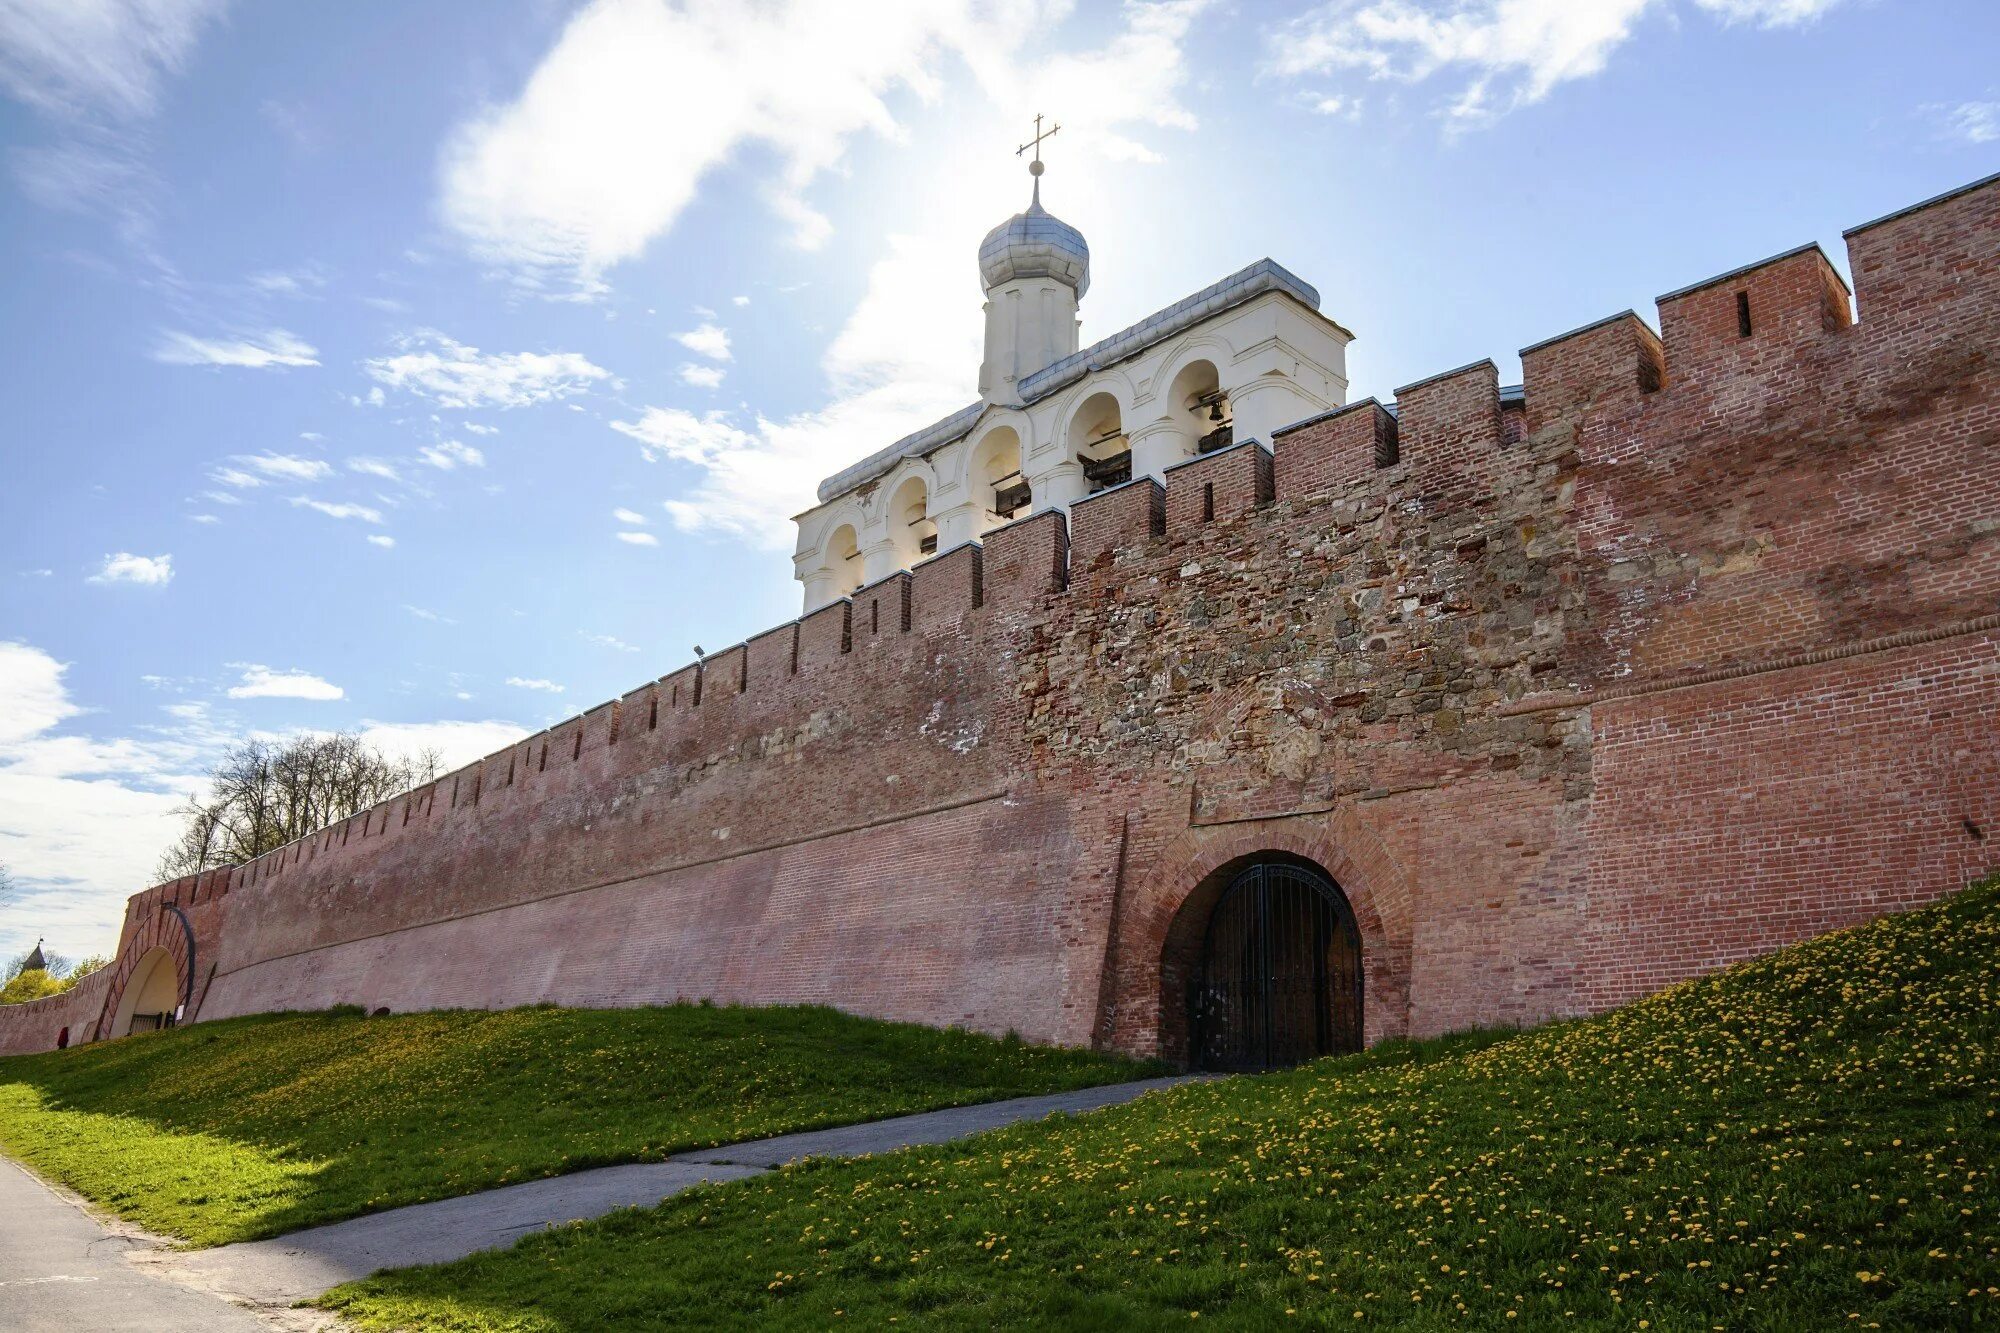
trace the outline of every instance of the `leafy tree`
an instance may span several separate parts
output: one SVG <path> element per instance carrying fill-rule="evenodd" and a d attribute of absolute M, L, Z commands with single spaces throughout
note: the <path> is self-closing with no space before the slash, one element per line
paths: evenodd
<path fill-rule="evenodd" d="M 229 750 L 209 772 L 210 790 L 205 798 L 192 798 L 181 812 L 187 822 L 179 839 L 163 854 L 155 873 L 163 880 L 245 862 L 397 794 L 432 780 L 441 772 L 441 755 L 431 750 L 410 758 L 391 758 L 351 733 L 303 733 L 282 741 L 249 740 Z"/>
<path fill-rule="evenodd" d="M 17 954 L 7 961 L 4 971 L 4 978 L 10 981 L 29 971 L 45 971 L 52 977 L 60 977 L 69 971 L 69 962 L 65 956 L 52 951 L 42 950 L 44 966 L 38 969 L 30 969 L 25 965 L 36 950 L 32 949 Z"/>
<path fill-rule="evenodd" d="M 113 961 L 110 955 L 94 954 L 86 957 L 69 968 L 62 979 L 64 989 L 70 989 L 86 977 L 108 965 Z"/>
<path fill-rule="evenodd" d="M 45 967 L 31 969 L 24 966 L 32 951 L 16 955 L 5 968 L 6 984 L 0 987 L 0 1004 L 17 1003 L 63 993 L 73 988 L 87 976 L 112 962 L 107 955 L 92 955 L 73 965 L 61 954 L 43 950 Z"/>
<path fill-rule="evenodd" d="M 62 981 L 44 969 L 26 969 L 18 972 L 0 988 L 0 1004 L 12 1004 L 59 994 L 66 989 Z"/>

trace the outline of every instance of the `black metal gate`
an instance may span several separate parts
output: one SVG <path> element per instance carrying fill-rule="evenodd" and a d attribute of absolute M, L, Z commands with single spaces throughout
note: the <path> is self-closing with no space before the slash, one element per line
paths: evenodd
<path fill-rule="evenodd" d="M 1287 862 L 1251 864 L 1229 883 L 1211 914 L 1190 1005 L 1191 1063 L 1202 1070 L 1245 1071 L 1289 1066 L 1322 1056 L 1358 1051 L 1362 1044 L 1362 983 L 1359 934 L 1347 902 L 1332 881 L 1309 867 Z"/>

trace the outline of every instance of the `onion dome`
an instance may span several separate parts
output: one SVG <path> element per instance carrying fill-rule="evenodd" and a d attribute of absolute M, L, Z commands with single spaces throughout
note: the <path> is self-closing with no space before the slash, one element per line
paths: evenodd
<path fill-rule="evenodd" d="M 1051 277 L 1072 287 L 1080 300 L 1086 293 L 1089 281 L 1089 253 L 1086 241 L 1078 230 L 1049 213 L 1039 204 L 1039 181 L 1029 209 L 1017 214 L 988 233 L 978 251 L 983 286 L 989 290 L 1004 283 L 1022 278 Z"/>

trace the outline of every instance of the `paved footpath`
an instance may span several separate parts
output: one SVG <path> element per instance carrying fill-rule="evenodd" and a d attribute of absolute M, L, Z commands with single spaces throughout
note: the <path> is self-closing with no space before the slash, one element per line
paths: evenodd
<path fill-rule="evenodd" d="M 157 1251 L 133 1257 L 139 1265 L 188 1285 L 262 1311 L 277 1311 L 379 1270 L 445 1262 L 479 1251 L 507 1247 L 530 1232 L 628 1207 L 649 1207 L 698 1183 L 746 1178 L 807 1157 L 855 1157 L 951 1140 L 1055 1113 L 1079 1113 L 1115 1104 L 1186 1080 L 1172 1077 L 967 1106 L 687 1153 L 660 1162 L 593 1169 L 451 1199 L 391 1210 L 269 1239 L 195 1251 Z"/>
<path fill-rule="evenodd" d="M 154 1244 L 138 1233 L 117 1231 L 100 1224 L 79 1205 L 8 1161 L 0 1159 L 0 1328 L 26 1330 L 131 1330 L 146 1333 L 266 1333 L 268 1323 L 211 1295 L 193 1291 L 131 1266 L 124 1253 Z"/>

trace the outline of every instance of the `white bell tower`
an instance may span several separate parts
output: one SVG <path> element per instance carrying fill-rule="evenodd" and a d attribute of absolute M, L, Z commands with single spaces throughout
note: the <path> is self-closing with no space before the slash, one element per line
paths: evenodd
<path fill-rule="evenodd" d="M 1089 251 L 1082 234 L 1041 207 L 1038 184 L 1045 167 L 1039 157 L 1039 144 L 1060 130 L 1059 124 L 1043 132 L 1038 114 L 1035 139 L 1017 152 L 1035 151 L 1030 167 L 1035 187 L 1029 208 L 994 229 L 982 242 L 978 256 L 986 295 L 984 353 L 978 385 L 983 400 L 996 405 L 1021 405 L 1020 381 L 1079 349 L 1078 303 L 1089 287 Z"/>

